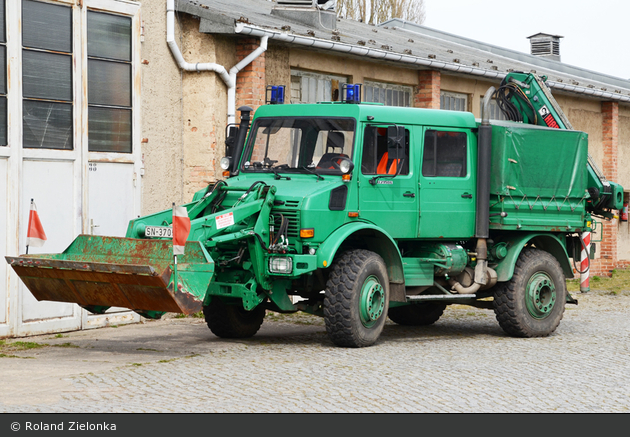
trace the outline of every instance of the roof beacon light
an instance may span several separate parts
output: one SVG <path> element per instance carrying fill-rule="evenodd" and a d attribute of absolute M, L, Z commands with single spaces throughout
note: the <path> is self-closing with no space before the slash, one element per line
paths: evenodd
<path fill-rule="evenodd" d="M 361 103 L 361 90 L 362 84 L 342 84 L 342 96 L 345 92 L 345 102 L 348 103 L 357 103 L 355 104 Z"/>
<path fill-rule="evenodd" d="M 266 89 L 266 104 L 284 104 L 285 86 L 282 85 L 274 86 L 269 85 Z"/>

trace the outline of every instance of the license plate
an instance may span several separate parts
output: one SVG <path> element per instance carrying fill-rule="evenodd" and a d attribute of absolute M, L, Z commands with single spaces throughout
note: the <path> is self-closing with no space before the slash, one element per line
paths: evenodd
<path fill-rule="evenodd" d="M 145 235 L 146 237 L 169 238 L 173 238 L 172 227 L 152 226 L 146 226 L 145 231 Z"/>

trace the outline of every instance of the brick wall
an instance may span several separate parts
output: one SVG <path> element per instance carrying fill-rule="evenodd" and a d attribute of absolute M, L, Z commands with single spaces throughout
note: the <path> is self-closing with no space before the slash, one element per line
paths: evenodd
<path fill-rule="evenodd" d="M 414 98 L 414 107 L 432 109 L 440 109 L 441 74 L 439 71 L 424 70 L 418 72 L 419 78 L 419 84 L 415 91 Z"/>
<path fill-rule="evenodd" d="M 236 83 L 236 121 L 240 120 L 238 108 L 244 105 L 252 107 L 255 110 L 265 102 L 265 85 L 266 81 L 265 74 L 265 53 L 263 53 L 238 73 Z M 259 47 L 261 41 L 257 38 L 248 38 L 238 39 L 236 48 L 237 60 L 239 62 L 250 54 Z"/>
<path fill-rule="evenodd" d="M 617 102 L 602 102 L 602 113 L 603 117 L 602 128 L 603 159 L 602 170 L 606 178 L 612 181 L 618 180 L 618 135 L 619 113 L 619 106 Z M 604 276 L 610 276 L 610 272 L 614 269 L 627 267 L 630 262 L 617 260 L 618 230 L 618 218 L 604 222 L 600 230 L 603 234 L 603 240 L 598 245 L 599 259 L 592 260 L 590 271 L 591 275 Z"/>

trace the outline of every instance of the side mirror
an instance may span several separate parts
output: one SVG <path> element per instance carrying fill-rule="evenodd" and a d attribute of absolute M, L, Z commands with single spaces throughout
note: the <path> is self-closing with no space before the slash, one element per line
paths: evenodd
<path fill-rule="evenodd" d="M 395 126 L 387 126 L 387 137 L 388 157 L 391 161 L 391 159 L 405 159 L 405 128 L 402 126 L 393 125 Z"/>

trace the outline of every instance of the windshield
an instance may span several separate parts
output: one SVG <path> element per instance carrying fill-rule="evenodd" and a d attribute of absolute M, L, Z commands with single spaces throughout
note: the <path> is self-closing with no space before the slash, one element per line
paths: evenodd
<path fill-rule="evenodd" d="M 339 163 L 344 159 L 351 159 L 353 150 L 355 130 L 355 120 L 347 118 L 303 118 L 283 117 L 281 118 L 260 118 L 256 120 L 252 129 L 242 165 L 242 169 L 247 172 L 308 172 L 322 174 L 342 174 L 339 168 Z"/>

